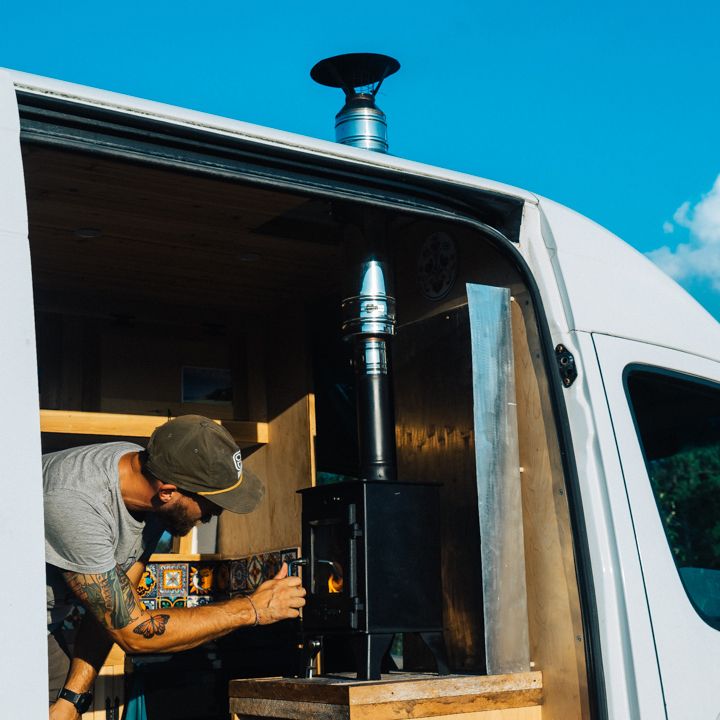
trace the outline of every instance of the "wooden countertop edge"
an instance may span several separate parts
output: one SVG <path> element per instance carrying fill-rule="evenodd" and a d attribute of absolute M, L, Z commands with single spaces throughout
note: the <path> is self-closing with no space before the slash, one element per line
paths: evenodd
<path fill-rule="evenodd" d="M 266 717 L 300 720 L 410 720 L 424 718 L 446 718 L 478 713 L 538 707 L 542 704 L 542 691 L 540 687 L 529 690 L 517 690 L 456 696 L 443 696 L 440 691 L 433 697 L 388 701 L 383 701 L 381 694 L 372 702 L 353 704 L 325 702 L 310 702 L 300 699 L 294 700 L 280 699 L 231 697 L 229 705 L 234 717 Z"/>
<path fill-rule="evenodd" d="M 276 701 L 296 701 L 355 706 L 378 704 L 395 704 L 408 702 L 449 700 L 456 698 L 464 704 L 475 702 L 478 697 L 486 697 L 490 703 L 487 707 L 518 707 L 510 703 L 514 694 L 523 704 L 539 704 L 542 700 L 542 674 L 538 671 L 491 676 L 471 676 L 463 675 L 419 677 L 415 675 L 404 678 L 400 676 L 385 677 L 379 681 L 367 681 L 361 682 L 352 680 L 319 678 L 314 681 L 268 678 L 249 680 L 232 680 L 229 686 L 230 697 L 234 699 L 260 699 Z"/>

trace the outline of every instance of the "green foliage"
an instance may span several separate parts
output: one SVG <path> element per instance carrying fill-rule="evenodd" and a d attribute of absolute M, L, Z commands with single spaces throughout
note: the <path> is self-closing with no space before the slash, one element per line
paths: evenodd
<path fill-rule="evenodd" d="M 672 552 L 677 566 L 720 569 L 720 444 L 713 444 L 684 450 L 668 457 L 649 462 L 649 472 L 652 486 Z"/>

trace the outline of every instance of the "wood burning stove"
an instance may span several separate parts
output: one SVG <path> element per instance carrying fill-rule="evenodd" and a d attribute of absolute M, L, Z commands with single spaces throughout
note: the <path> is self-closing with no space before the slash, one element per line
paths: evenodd
<path fill-rule="evenodd" d="M 353 645 L 359 679 L 379 679 L 382 658 L 389 648 L 395 633 L 414 632 L 422 634 L 432 649 L 439 649 L 442 637 L 442 596 L 440 578 L 439 517 L 439 486 L 434 484 L 359 480 L 301 490 L 304 558 L 303 582 L 308 594 L 303 616 L 304 632 L 308 635 L 348 635 Z"/>
<path fill-rule="evenodd" d="M 399 482 L 397 478 L 394 416 L 390 378 L 389 343 L 395 332 L 395 301 L 390 284 L 391 274 L 382 250 L 384 235 L 383 216 L 347 211 L 344 232 L 346 254 L 349 260 L 348 290 L 342 303 L 343 317 L 342 331 L 352 347 L 356 382 L 359 460 L 359 479 L 302 490 L 303 584 L 308 594 L 303 614 L 306 656 L 310 658 L 320 645 L 319 637 L 342 634 L 349 636 L 356 656 L 358 679 L 379 679 L 381 662 L 396 633 L 419 632 L 435 655 L 440 671 L 447 671 L 442 640 L 442 596 L 440 570 L 439 485 L 427 482 Z"/>

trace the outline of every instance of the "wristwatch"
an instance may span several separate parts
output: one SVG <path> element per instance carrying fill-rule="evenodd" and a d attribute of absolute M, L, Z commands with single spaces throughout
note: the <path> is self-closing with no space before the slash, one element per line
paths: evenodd
<path fill-rule="evenodd" d="M 77 693 L 63 687 L 58 695 L 58 699 L 63 699 L 73 704 L 76 708 L 77 712 L 81 715 L 87 711 L 91 704 L 93 699 L 93 692 Z"/>

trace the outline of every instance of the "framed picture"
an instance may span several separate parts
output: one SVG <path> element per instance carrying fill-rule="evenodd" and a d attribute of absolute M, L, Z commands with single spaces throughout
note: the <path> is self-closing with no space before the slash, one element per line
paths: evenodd
<path fill-rule="evenodd" d="M 181 399 L 183 403 L 222 404 L 230 405 L 233 399 L 232 374 L 230 369 L 183 366 L 181 370 Z"/>

